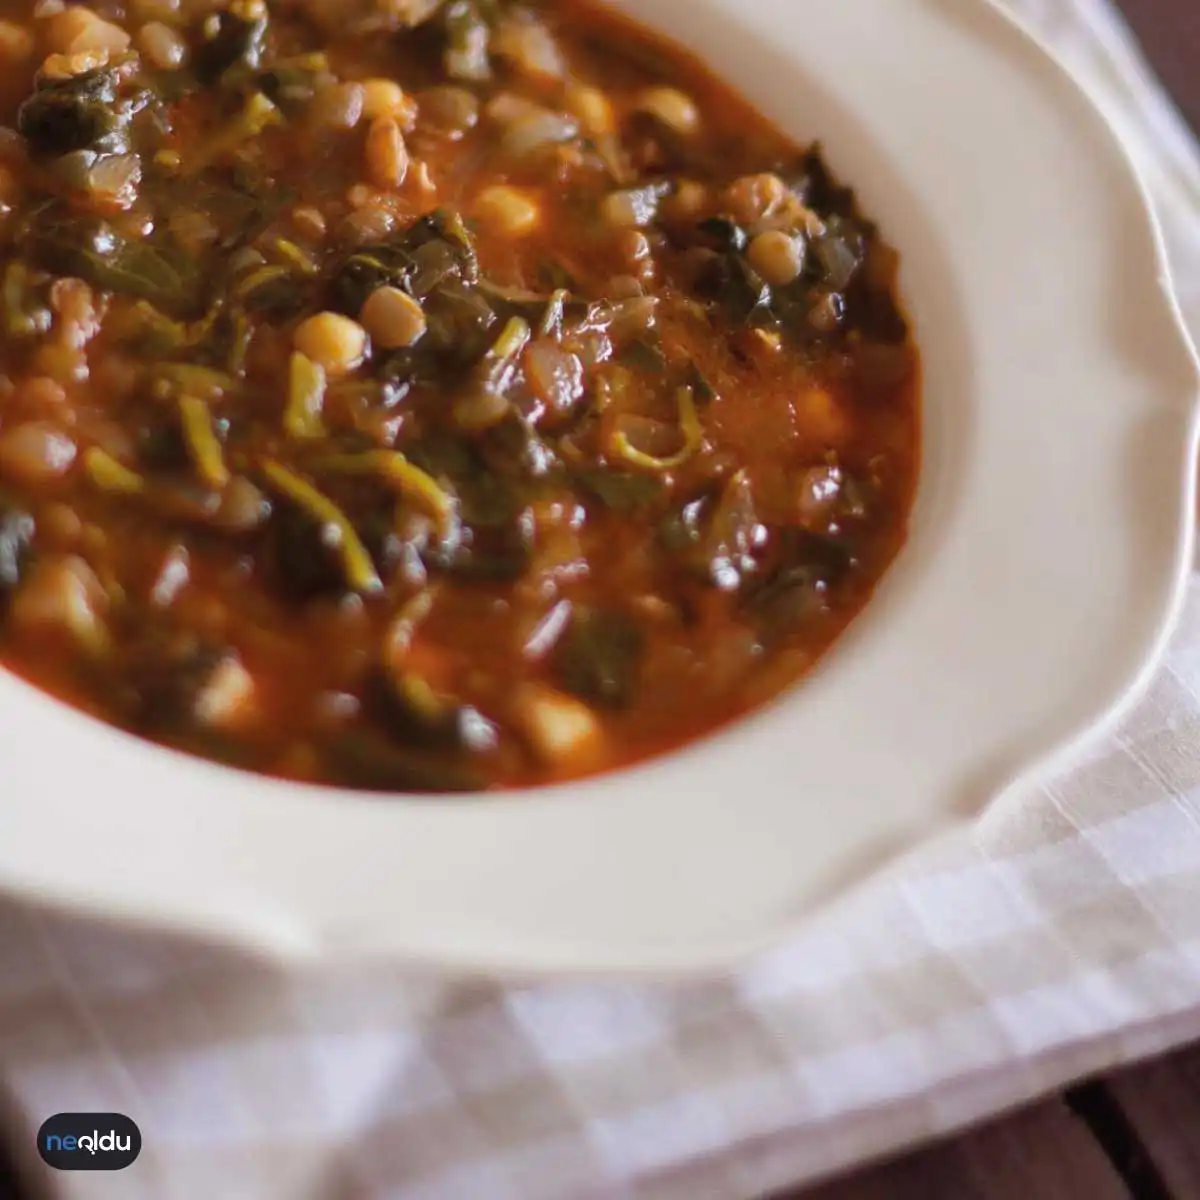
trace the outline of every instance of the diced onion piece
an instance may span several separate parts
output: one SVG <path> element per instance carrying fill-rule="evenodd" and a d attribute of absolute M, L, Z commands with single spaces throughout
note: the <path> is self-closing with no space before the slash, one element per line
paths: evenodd
<path fill-rule="evenodd" d="M 578 356 L 564 349 L 550 338 L 535 341 L 526 352 L 524 363 L 527 377 L 532 388 L 553 414 L 560 416 L 568 412 L 583 395 L 583 366 Z"/>
<path fill-rule="evenodd" d="M 105 600 L 104 588 L 95 573 L 85 560 L 77 556 L 43 558 L 36 562 L 13 598 L 11 618 L 17 630 L 28 633 L 63 631 L 89 652 L 99 653 L 108 647 L 108 635 L 101 617 L 100 609 Z"/>
<path fill-rule="evenodd" d="M 217 664 L 195 700 L 194 715 L 199 722 L 208 727 L 228 729 L 242 724 L 253 707 L 255 687 L 253 678 L 236 656 L 228 655 Z"/>
<path fill-rule="evenodd" d="M 522 73 L 550 80 L 562 79 L 566 69 L 562 55 L 553 36 L 534 14 L 521 10 L 509 14 L 498 26 L 491 39 L 490 50 L 510 62 Z"/>
<path fill-rule="evenodd" d="M 541 148 L 569 141 L 576 137 L 579 131 L 579 122 L 573 117 L 546 109 L 538 110 L 514 120 L 503 134 L 500 144 L 504 153 L 515 158 L 523 157 Z"/>
<path fill-rule="evenodd" d="M 693 100 L 678 89 L 666 87 L 654 87 L 643 92 L 637 102 L 637 109 L 652 116 L 677 133 L 687 136 L 695 134 L 699 129 L 701 122 L 700 112 Z"/>
<path fill-rule="evenodd" d="M 585 770 L 599 759 L 603 741 L 603 730 L 593 711 L 580 701 L 542 685 L 528 685 L 517 695 L 516 720 L 521 730 L 540 759 L 552 766 L 567 771 Z"/>

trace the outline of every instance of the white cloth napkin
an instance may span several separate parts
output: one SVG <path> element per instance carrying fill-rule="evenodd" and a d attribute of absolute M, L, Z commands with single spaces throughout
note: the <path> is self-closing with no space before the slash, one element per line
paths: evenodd
<path fill-rule="evenodd" d="M 972 835 L 941 842 L 888 873 L 789 945 L 733 977 L 684 986 L 500 986 L 486 981 L 455 983 L 383 967 L 290 974 L 156 937 L 132 935 L 6 903 L 0 910 L 0 1079 L 11 1103 L 7 1131 L 27 1158 L 40 1122 L 55 1111 L 122 1111 L 138 1121 L 145 1140 L 140 1160 L 120 1175 L 54 1174 L 32 1160 L 51 1196 L 145 1200 L 551 1200 L 629 1197 L 732 1200 L 795 1184 L 1052 1090 L 1069 1079 L 1200 1035 L 1200 586 L 1196 586 L 1169 658 L 1136 716 L 1069 774 L 999 805 Z M 1007 0 L 1086 80 L 1127 139 L 1162 209 L 1185 307 L 1200 333 L 1200 167 L 1191 142 L 1104 0 Z"/>

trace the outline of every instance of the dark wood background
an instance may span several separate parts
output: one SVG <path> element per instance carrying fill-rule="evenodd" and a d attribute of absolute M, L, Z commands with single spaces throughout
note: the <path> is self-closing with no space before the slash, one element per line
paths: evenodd
<path fill-rule="evenodd" d="M 1200 1200 L 1200 1045 L 1147 1065 L 1079 1086 L 1054 1099 L 980 1129 L 790 1198 L 799 1200 L 1025 1200 Z M 1185 115 L 1200 132 L 1200 0 L 1117 0 L 1148 56 Z M 0 1142 L 0 1200 L 34 1200 L 44 1194 L 45 1179 L 32 1172 L 18 1184 L 11 1157 Z M 20 1161 L 27 1162 L 32 1146 L 19 1148 Z"/>

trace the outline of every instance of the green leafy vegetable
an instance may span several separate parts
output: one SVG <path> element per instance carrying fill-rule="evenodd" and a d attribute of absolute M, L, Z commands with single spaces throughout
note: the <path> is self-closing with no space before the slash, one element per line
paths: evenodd
<path fill-rule="evenodd" d="M 665 548 L 692 575 L 728 592 L 736 591 L 746 579 L 753 577 L 758 569 L 758 557 L 764 547 L 767 531 L 758 521 L 750 484 L 744 470 L 733 475 L 719 492 L 707 494 L 684 504 L 666 517 L 660 526 L 660 537 Z"/>
<path fill-rule="evenodd" d="M 577 609 L 570 627 L 556 649 L 555 664 L 564 689 L 585 700 L 606 708 L 624 708 L 633 701 L 644 650 L 644 640 L 639 625 L 621 613 Z"/>
<path fill-rule="evenodd" d="M 425 747 L 433 745 L 464 753 L 478 754 L 495 749 L 498 733 L 493 724 L 475 708 L 453 697 L 440 694 L 424 679 L 410 672 L 402 672 L 396 675 L 384 672 L 380 675 L 376 689 L 376 701 L 389 727 L 401 739 Z"/>
<path fill-rule="evenodd" d="M 386 481 L 436 519 L 443 533 L 449 532 L 455 517 L 456 505 L 454 497 L 441 487 L 435 479 L 412 463 L 399 451 L 374 450 L 361 453 L 331 456 L 321 459 L 320 464 L 324 469 L 359 474 L 373 474 Z"/>
<path fill-rule="evenodd" d="M 648 337 L 640 337 L 627 342 L 622 348 L 618 357 L 620 362 L 631 369 L 656 374 L 664 372 L 667 365 L 665 357 L 657 344 Z"/>
<path fill-rule="evenodd" d="M 653 475 L 596 468 L 578 470 L 572 473 L 576 482 L 606 507 L 618 512 L 630 512 L 651 505 L 663 497 L 665 489 L 661 480 Z"/>
<path fill-rule="evenodd" d="M 193 57 L 194 70 L 203 84 L 211 85 L 232 68 L 254 69 L 260 65 L 269 22 L 263 17 L 246 20 L 227 10 L 212 15 L 205 23 L 211 22 L 211 33 L 202 40 Z"/>
<path fill-rule="evenodd" d="M 102 219 L 72 217 L 65 213 L 43 215 L 30 229 L 27 244 L 41 266 L 58 274 L 78 276 L 99 290 L 143 299 L 172 316 L 186 320 L 204 310 L 203 282 L 196 264 L 172 248 L 146 240 L 127 239 Z"/>
<path fill-rule="evenodd" d="M 17 124 L 32 152 L 39 156 L 60 156 L 78 150 L 89 150 L 99 153 L 120 153 L 128 150 L 129 110 L 117 103 L 118 75 L 113 69 L 105 67 L 85 72 L 66 79 L 45 79 L 19 109 Z"/>
<path fill-rule="evenodd" d="M 790 530 L 784 537 L 779 566 L 771 575 L 746 589 L 741 600 L 742 610 L 754 625 L 764 645 L 771 649 L 817 615 L 828 610 L 830 589 L 836 586 L 855 568 L 856 561 L 852 547 L 841 540 Z"/>
<path fill-rule="evenodd" d="M 381 591 L 382 585 L 370 555 L 346 514 L 309 482 L 276 462 L 268 460 L 262 464 L 263 474 L 275 489 L 304 513 L 315 528 L 320 544 L 333 550 L 340 562 L 347 586 L 354 591 L 368 594 Z M 305 552 L 296 547 L 297 554 Z"/>
<path fill-rule="evenodd" d="M 269 126 L 282 123 L 283 117 L 277 106 L 262 92 L 254 92 L 246 101 L 244 107 L 237 116 L 203 143 L 190 151 L 185 161 L 184 176 L 197 175 L 243 143 L 253 139 Z"/>

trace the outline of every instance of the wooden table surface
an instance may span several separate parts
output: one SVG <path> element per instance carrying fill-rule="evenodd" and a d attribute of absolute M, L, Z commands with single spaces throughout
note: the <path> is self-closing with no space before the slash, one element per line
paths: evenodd
<path fill-rule="evenodd" d="M 1160 1060 L 1080 1085 L 1058 1097 L 968 1133 L 850 1177 L 789 1196 L 787 1200 L 1024 1200 L 1200 1200 L 1200 1044 Z M 1116 0 L 1182 112 L 1200 133 L 1200 0 Z M 0 1144 L 0 1200 L 40 1200 L 46 1180 L 17 1180 Z M 20 1148 L 25 1161 L 29 1147 Z"/>

